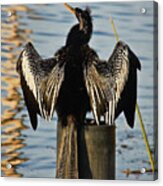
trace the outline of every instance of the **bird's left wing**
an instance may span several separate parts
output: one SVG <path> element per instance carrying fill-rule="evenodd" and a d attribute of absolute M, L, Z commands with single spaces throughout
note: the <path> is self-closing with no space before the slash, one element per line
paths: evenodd
<path fill-rule="evenodd" d="M 56 59 L 54 58 L 47 59 L 43 60 L 37 52 L 31 43 L 27 43 L 24 49 L 21 53 L 18 60 L 17 65 L 17 70 L 20 75 L 21 82 L 21 86 L 23 91 L 25 101 L 28 111 L 33 129 L 37 129 L 37 114 L 39 114 L 46 119 L 51 119 L 52 115 L 52 111 L 54 111 L 54 107 L 55 103 L 54 101 L 54 97 L 58 95 L 58 88 L 63 80 L 63 76 L 61 79 L 59 66 Z M 52 100 L 51 95 L 53 95 L 53 99 Z M 54 78 L 53 76 L 54 73 Z"/>

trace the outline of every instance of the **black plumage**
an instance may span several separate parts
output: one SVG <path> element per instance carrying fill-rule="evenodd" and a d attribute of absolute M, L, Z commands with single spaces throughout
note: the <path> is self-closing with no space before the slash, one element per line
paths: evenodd
<path fill-rule="evenodd" d="M 92 34 L 93 27 L 89 9 L 83 10 L 78 8 L 74 9 L 66 4 L 67 8 L 76 16 L 79 22 L 77 25 L 73 26 L 68 34 L 65 46 L 64 46 L 56 52 L 53 58 L 49 59 L 42 59 L 34 48 L 32 44 L 28 43 L 20 55 L 17 65 L 17 69 L 21 78 L 21 84 L 25 100 L 33 128 L 37 129 L 37 114 L 39 114 L 46 119 L 51 119 L 55 110 L 57 111 L 58 117 L 66 125 L 68 116 L 73 116 L 78 123 L 83 123 L 88 111 L 92 111 L 97 124 L 100 124 L 100 120 L 103 115 L 105 118 L 105 123 L 110 125 L 114 124 L 114 120 L 123 110 L 129 126 L 133 127 L 134 123 L 134 118 L 137 93 L 137 69 L 140 69 L 140 63 L 137 57 L 131 50 L 128 45 L 121 41 L 117 43 L 110 58 L 106 61 L 100 60 L 96 52 L 90 48 L 88 44 Z"/>

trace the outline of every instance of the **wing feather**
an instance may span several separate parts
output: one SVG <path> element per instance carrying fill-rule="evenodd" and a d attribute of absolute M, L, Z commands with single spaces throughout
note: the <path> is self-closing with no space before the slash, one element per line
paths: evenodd
<path fill-rule="evenodd" d="M 48 77 L 44 81 L 41 85 L 40 87 L 41 93 L 40 97 L 41 97 L 42 112 L 44 113 L 44 117 L 49 120 L 49 119 L 53 117 L 53 115 L 55 107 L 59 93 L 62 83 L 64 79 L 64 69 L 65 65 L 64 63 L 61 67 L 60 64 L 56 64 L 56 65 L 52 70 Z M 44 88 L 45 86 L 46 88 L 46 89 Z"/>
<path fill-rule="evenodd" d="M 110 83 L 110 78 L 112 77 L 114 98 L 112 101 L 113 106 L 109 112 L 111 112 L 113 116 L 110 117 L 116 117 L 122 112 L 120 111 L 124 111 L 129 126 L 133 127 L 134 123 L 134 118 L 136 101 L 137 93 L 137 80 L 136 82 L 137 76 L 137 69 L 141 69 L 140 63 L 138 59 L 134 53 L 131 50 L 128 45 L 121 41 L 119 41 L 116 45 L 111 56 L 108 61 L 108 73 L 105 75 L 108 76 L 108 80 Z"/>
<path fill-rule="evenodd" d="M 31 43 L 27 43 L 24 49 L 21 53 L 18 60 L 17 65 L 17 70 L 20 75 L 21 82 L 21 86 L 23 91 L 24 97 L 26 103 L 30 118 L 32 126 L 35 130 L 37 127 L 37 114 L 39 114 L 46 119 L 50 119 L 52 118 L 56 102 L 61 84 L 64 78 L 64 66 L 60 67 L 58 62 L 54 56 L 54 58 L 46 59 L 42 59 L 35 49 Z"/>
<path fill-rule="evenodd" d="M 131 50 L 128 45 L 121 41 L 119 41 L 116 45 L 108 61 L 102 61 L 96 58 L 98 57 L 88 59 L 92 62 L 88 62 L 88 66 L 86 66 L 85 75 L 84 74 L 86 85 L 87 91 L 90 98 L 91 106 L 97 124 L 99 124 L 100 116 L 105 115 L 105 123 L 111 125 L 113 124 L 116 117 L 123 111 L 126 117 L 127 122 L 132 128 L 134 124 L 135 107 L 137 95 L 137 69 L 140 70 L 141 66 L 139 61 L 135 54 Z"/>
<path fill-rule="evenodd" d="M 89 98 L 90 98 L 90 103 L 92 111 L 93 112 L 96 123 L 99 125 L 100 121 L 100 118 L 106 110 L 108 110 L 109 105 L 107 104 L 112 98 L 111 87 L 109 83 L 107 82 L 107 78 L 98 72 L 98 61 L 99 59 L 95 57 L 93 62 L 92 59 L 92 55 L 91 58 L 90 63 L 88 62 L 84 70 L 84 76 L 85 84 Z"/>

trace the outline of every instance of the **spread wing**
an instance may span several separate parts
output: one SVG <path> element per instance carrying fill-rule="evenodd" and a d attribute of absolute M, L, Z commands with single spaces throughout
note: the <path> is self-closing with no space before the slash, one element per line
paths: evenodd
<path fill-rule="evenodd" d="M 64 77 L 63 69 L 64 67 L 60 65 L 59 64 L 57 59 L 55 58 L 46 59 L 42 59 L 35 49 L 31 43 L 28 43 L 23 50 L 20 55 L 17 64 L 17 70 L 20 75 L 21 82 L 21 86 L 23 91 L 25 101 L 28 111 L 33 129 L 37 129 L 37 113 L 46 119 L 51 119 L 53 114 L 56 102 L 60 87 Z"/>
<path fill-rule="evenodd" d="M 131 128 L 132 126 L 133 128 L 134 124 L 135 108 L 137 96 L 137 69 L 141 70 L 141 66 L 139 60 L 129 47 L 128 45 L 121 41 L 119 41 L 116 45 L 111 56 L 108 61 L 108 67 L 109 73 L 105 75 L 109 77 L 108 81 L 110 81 L 110 77 L 112 77 L 114 92 L 113 100 L 111 101 L 114 106 L 112 107 L 115 108 L 115 116 L 116 118 L 123 110 L 125 115 L 127 122 Z M 114 112 L 109 110 L 109 112 Z"/>
<path fill-rule="evenodd" d="M 123 42 L 119 41 L 116 45 L 111 56 L 108 61 L 103 61 L 99 60 L 97 56 L 90 55 L 88 58 L 87 64 L 84 71 L 84 78 L 87 91 L 89 97 L 92 110 L 97 124 L 99 124 L 100 118 L 103 115 L 105 115 L 105 123 L 111 125 L 113 124 L 116 117 L 117 117 L 123 110 L 129 126 L 133 127 L 134 123 L 135 108 L 137 95 L 137 69 L 141 68 L 139 60 L 136 56 L 131 50 L 128 45 Z"/>

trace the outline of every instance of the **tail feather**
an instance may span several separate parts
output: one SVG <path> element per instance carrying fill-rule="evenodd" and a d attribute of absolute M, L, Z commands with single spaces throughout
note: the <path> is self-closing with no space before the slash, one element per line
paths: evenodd
<path fill-rule="evenodd" d="M 58 140 L 57 157 L 57 168 L 56 177 L 59 178 L 66 178 L 75 179 L 79 178 L 78 173 L 78 168 L 77 145 L 77 131 L 76 124 L 75 120 L 71 117 L 70 116 L 67 120 L 67 121 L 66 125 L 61 122 L 58 125 L 59 129 L 58 130 L 58 135 L 59 142 Z"/>

